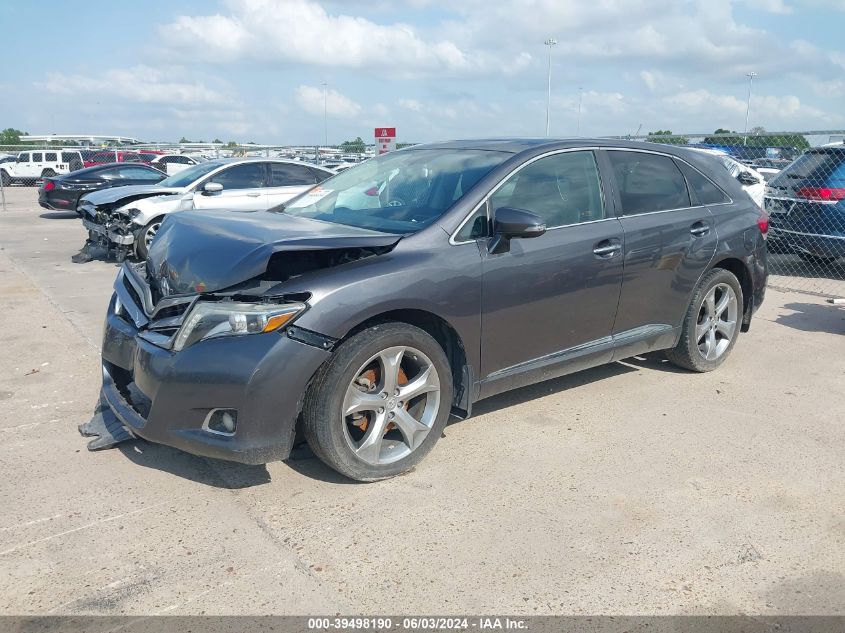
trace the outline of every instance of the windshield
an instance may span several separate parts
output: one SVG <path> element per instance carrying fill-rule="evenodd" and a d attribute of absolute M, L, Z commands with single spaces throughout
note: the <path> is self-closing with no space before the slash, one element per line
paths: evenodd
<path fill-rule="evenodd" d="M 157 186 L 179 188 L 186 187 L 209 173 L 222 166 L 219 162 L 207 162 L 191 166 L 159 182 Z"/>
<path fill-rule="evenodd" d="M 391 233 L 404 234 L 416 232 L 437 220 L 480 179 L 512 154 L 503 152 L 476 150 L 437 149 L 392 152 L 350 168 L 272 211 L 282 211 L 291 215 Z"/>

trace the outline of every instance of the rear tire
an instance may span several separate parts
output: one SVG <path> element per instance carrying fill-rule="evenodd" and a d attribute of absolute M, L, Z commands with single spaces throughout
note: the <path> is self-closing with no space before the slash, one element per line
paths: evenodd
<path fill-rule="evenodd" d="M 3 187 L 7 187 L 11 185 L 11 178 L 8 173 L 4 170 L 0 170 L 0 181 Z"/>
<path fill-rule="evenodd" d="M 405 323 L 383 323 L 361 331 L 342 343 L 314 377 L 305 397 L 302 420 L 304 436 L 315 455 L 334 470 L 356 481 L 374 481 L 405 473 L 421 461 L 439 439 L 448 420 L 452 399 L 452 373 L 444 351 L 438 342 L 423 330 Z"/>
<path fill-rule="evenodd" d="M 50 169 L 46 169 L 42 171 L 41 177 L 42 179 L 47 178 L 54 177 L 56 174 L 54 170 Z"/>
<path fill-rule="evenodd" d="M 696 372 L 709 372 L 719 367 L 729 355 L 739 336 L 743 313 L 743 296 L 741 286 L 735 275 L 725 269 L 715 268 L 705 275 L 694 293 L 683 322 L 680 340 L 675 348 L 666 351 L 667 359 L 677 366 Z"/>

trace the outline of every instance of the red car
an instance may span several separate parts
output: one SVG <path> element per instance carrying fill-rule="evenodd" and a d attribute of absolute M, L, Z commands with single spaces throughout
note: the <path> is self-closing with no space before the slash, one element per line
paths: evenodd
<path fill-rule="evenodd" d="M 93 153 L 84 163 L 85 168 L 104 164 L 120 162 L 128 162 L 141 163 L 149 165 L 155 157 L 163 152 L 156 150 L 133 151 L 111 150 L 104 150 Z"/>

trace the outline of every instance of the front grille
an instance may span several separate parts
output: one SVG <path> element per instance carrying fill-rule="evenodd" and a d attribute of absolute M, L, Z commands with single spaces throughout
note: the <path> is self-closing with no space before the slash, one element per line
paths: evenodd
<path fill-rule="evenodd" d="M 124 276 L 123 281 L 124 286 L 127 291 L 131 297 L 136 306 L 140 308 L 143 312 L 144 308 L 144 303 L 141 297 L 136 289 L 126 276 Z"/>
<path fill-rule="evenodd" d="M 168 306 L 157 310 L 154 314 L 154 319 L 164 319 L 177 317 L 183 315 L 187 310 L 191 303 L 187 302 Z"/>

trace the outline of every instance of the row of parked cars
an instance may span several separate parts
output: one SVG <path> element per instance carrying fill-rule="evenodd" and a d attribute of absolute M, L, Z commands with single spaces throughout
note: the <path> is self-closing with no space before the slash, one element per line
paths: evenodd
<path fill-rule="evenodd" d="M 102 166 L 118 163 L 150 166 L 165 174 L 172 175 L 190 166 L 198 164 L 201 160 L 188 155 L 168 153 L 158 150 L 131 151 L 115 150 L 102 150 L 96 151 L 84 150 L 38 149 L 40 150 L 25 151 L 0 163 L 0 177 L 4 186 L 15 184 L 33 184 L 44 179 L 68 174 L 89 167 Z"/>

